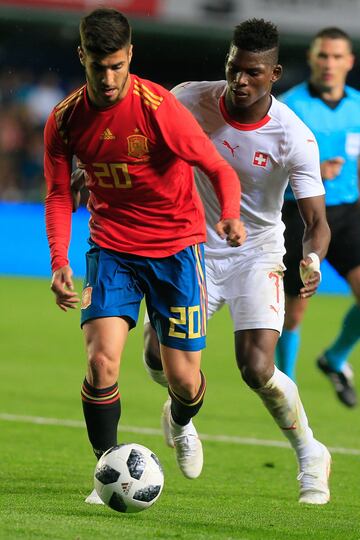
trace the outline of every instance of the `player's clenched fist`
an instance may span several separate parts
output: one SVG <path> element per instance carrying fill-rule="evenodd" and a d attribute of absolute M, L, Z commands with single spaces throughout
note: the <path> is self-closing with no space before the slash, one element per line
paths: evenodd
<path fill-rule="evenodd" d="M 237 247 L 242 245 L 245 241 L 247 236 L 245 226 L 243 222 L 239 219 L 223 219 L 217 223 L 215 227 L 216 231 L 221 238 L 226 239 L 227 243 L 232 247 Z"/>

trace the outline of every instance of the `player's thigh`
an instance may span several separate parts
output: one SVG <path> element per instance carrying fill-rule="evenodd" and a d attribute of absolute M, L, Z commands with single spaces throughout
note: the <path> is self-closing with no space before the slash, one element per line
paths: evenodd
<path fill-rule="evenodd" d="M 279 335 L 278 331 L 266 328 L 258 328 L 260 329 L 240 330 L 235 333 L 235 347 L 237 364 L 247 382 L 252 386 L 261 386 L 267 382 L 272 376 L 274 368 L 274 358 L 275 350 Z"/>
<path fill-rule="evenodd" d="M 120 360 L 128 335 L 129 329 L 129 323 L 123 317 L 105 317 L 90 320 L 83 324 L 83 330 L 86 348 L 88 356 L 90 362 L 96 362 L 100 364 L 110 363 L 118 364 Z"/>
<path fill-rule="evenodd" d="M 254 267 L 241 271 L 238 275 L 234 275 L 232 279 L 236 281 L 230 291 L 232 294 L 226 300 L 229 306 L 235 332 L 240 330 L 263 329 L 270 329 L 281 333 L 284 320 L 284 298 L 283 275 L 283 265 L 280 263 L 274 263 L 273 265 Z"/>
<path fill-rule="evenodd" d="M 196 395 L 200 382 L 201 351 L 193 351 L 176 349 L 162 345 L 160 345 L 161 354 L 164 371 L 171 387 L 176 391 L 176 387 L 181 388 L 185 388 L 189 391 L 189 395 L 192 397 Z"/>
<path fill-rule="evenodd" d="M 186 248 L 173 256 L 162 259 L 149 260 L 148 265 L 151 271 L 141 277 L 146 281 L 147 292 L 146 297 L 147 311 L 151 324 L 156 331 L 161 344 L 176 349 L 187 351 L 198 351 L 205 347 L 207 315 L 207 297 L 203 245 L 196 245 Z"/>
<path fill-rule="evenodd" d="M 135 326 L 138 318 L 139 310 L 143 294 L 134 276 L 136 270 L 131 258 L 125 258 L 119 254 L 105 250 L 93 244 L 86 256 L 86 274 L 84 280 L 81 307 L 81 325 L 91 320 L 106 317 L 122 317 L 128 320 L 130 328 Z"/>

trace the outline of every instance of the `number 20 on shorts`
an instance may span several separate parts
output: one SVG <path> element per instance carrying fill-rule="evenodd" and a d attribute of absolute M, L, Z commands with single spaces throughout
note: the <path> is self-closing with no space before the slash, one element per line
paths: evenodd
<path fill-rule="evenodd" d="M 178 316 L 169 318 L 170 325 L 169 332 L 169 336 L 180 338 L 198 338 L 202 336 L 201 330 L 202 326 L 201 324 L 200 305 L 185 307 L 171 307 L 170 310 L 173 314 Z M 187 328 L 187 333 L 183 331 L 178 328 L 180 326 Z"/>

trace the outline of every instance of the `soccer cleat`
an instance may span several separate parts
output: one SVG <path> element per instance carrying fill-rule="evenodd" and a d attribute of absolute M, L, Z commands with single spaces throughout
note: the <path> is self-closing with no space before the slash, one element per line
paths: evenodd
<path fill-rule="evenodd" d="M 181 426 L 182 430 L 182 434 L 174 434 L 179 431 L 179 426 L 172 428 L 173 438 L 175 449 L 177 462 L 181 471 L 186 478 L 193 479 L 197 478 L 201 473 L 203 465 L 203 455 L 202 444 L 191 420 L 186 426 Z"/>
<path fill-rule="evenodd" d="M 163 407 L 163 409 L 161 419 L 161 423 L 165 441 L 166 445 L 172 448 L 174 448 L 174 441 L 171 432 L 170 426 L 171 404 L 171 398 L 169 397 L 165 403 Z"/>
<path fill-rule="evenodd" d="M 92 504 L 100 505 L 104 505 L 104 503 L 100 497 L 95 489 L 92 491 L 85 500 L 85 503 Z"/>
<path fill-rule="evenodd" d="M 326 357 L 323 355 L 317 359 L 317 367 L 327 376 L 332 384 L 339 399 L 343 404 L 349 407 L 354 407 L 357 403 L 357 397 L 355 389 L 353 385 L 353 372 L 351 366 L 346 363 L 341 372 L 335 371 L 329 367 Z"/>
<path fill-rule="evenodd" d="M 320 455 L 303 461 L 300 466 L 300 472 L 297 478 L 300 483 L 300 494 L 299 503 L 322 505 L 328 503 L 330 499 L 330 494 L 328 481 L 331 467 L 331 456 L 328 450 L 323 444 L 319 443 L 321 450 Z"/>
<path fill-rule="evenodd" d="M 202 444 L 196 430 L 191 420 L 186 426 L 181 426 L 173 422 L 171 415 L 171 399 L 169 398 L 164 404 L 162 416 L 162 424 L 165 441 L 168 446 L 175 447 L 176 457 L 178 465 L 184 476 L 190 479 L 197 478 L 201 473 L 203 465 L 203 455 Z"/>

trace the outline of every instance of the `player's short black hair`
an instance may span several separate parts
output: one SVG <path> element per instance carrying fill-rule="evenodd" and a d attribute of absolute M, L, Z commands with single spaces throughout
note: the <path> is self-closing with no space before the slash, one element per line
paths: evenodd
<path fill-rule="evenodd" d="M 105 8 L 99 8 L 82 18 L 80 22 L 80 29 L 81 46 L 86 51 L 101 56 L 105 56 L 113 53 L 130 45 L 131 41 L 131 28 L 127 19 L 124 15 L 115 9 Z"/>
<path fill-rule="evenodd" d="M 266 52 L 272 50 L 274 50 L 276 58 L 275 63 L 277 60 L 279 45 L 279 34 L 276 25 L 269 21 L 262 19 L 253 18 L 243 22 L 235 27 L 232 40 L 231 45 L 235 46 L 240 49 L 252 52 Z"/>
<path fill-rule="evenodd" d="M 348 42 L 350 50 L 352 50 L 352 41 L 350 37 L 346 32 L 341 29 L 337 27 L 328 27 L 321 29 L 314 37 L 311 42 L 311 46 L 313 45 L 316 39 L 328 38 L 331 39 L 341 39 Z"/>

